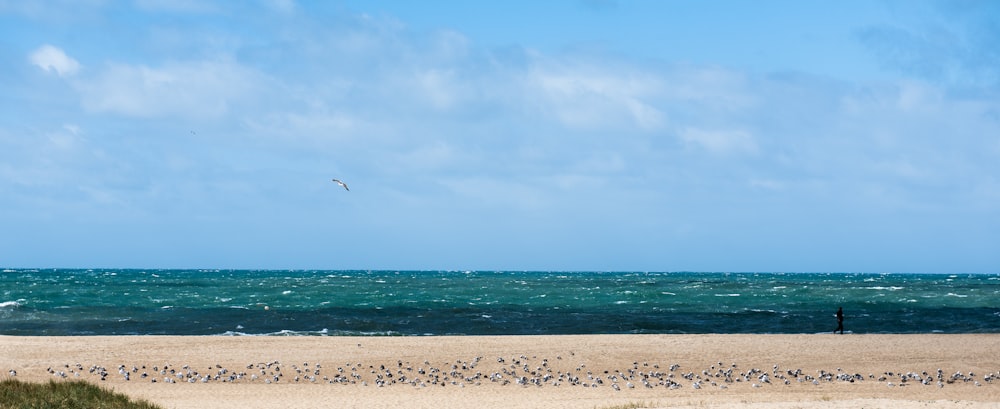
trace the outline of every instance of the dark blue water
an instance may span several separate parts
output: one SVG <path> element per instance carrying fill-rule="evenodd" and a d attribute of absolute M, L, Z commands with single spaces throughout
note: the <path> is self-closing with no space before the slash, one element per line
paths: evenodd
<path fill-rule="evenodd" d="M 836 326 L 834 311 L 843 306 L 848 333 L 1000 333 L 1000 275 L 737 273 L 365 271 L 135 270 L 112 269 L 102 270 L 64 269 L 40 270 L 7 269 L 0 273 L 0 335 L 107 335 L 140 334 L 194 335 L 225 334 L 285 335 L 424 335 L 690 333 L 812 333 L 832 331 Z"/>

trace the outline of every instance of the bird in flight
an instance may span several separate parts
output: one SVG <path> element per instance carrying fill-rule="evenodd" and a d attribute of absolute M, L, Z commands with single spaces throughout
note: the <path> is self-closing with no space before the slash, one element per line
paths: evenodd
<path fill-rule="evenodd" d="M 349 191 L 347 184 L 337 179 L 332 179 L 332 181 L 336 183 L 342 187 L 346 190 Z"/>

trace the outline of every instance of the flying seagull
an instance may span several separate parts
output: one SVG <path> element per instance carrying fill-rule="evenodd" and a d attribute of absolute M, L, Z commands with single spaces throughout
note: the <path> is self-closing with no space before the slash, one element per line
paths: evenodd
<path fill-rule="evenodd" d="M 337 179 L 332 179 L 332 181 L 336 183 L 342 187 L 346 190 L 349 191 L 349 189 L 347 185 L 343 182 Z"/>

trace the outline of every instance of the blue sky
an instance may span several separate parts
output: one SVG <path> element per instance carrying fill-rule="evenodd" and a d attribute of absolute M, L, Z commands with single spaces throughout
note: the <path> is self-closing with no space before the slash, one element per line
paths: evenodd
<path fill-rule="evenodd" d="M 989 1 L 623 1 L 581 0 L 479 2 L 433 1 L 272 1 L 222 2 L 177 0 L 0 2 L 0 267 L 56 267 L 741 271 L 979 272 L 1000 271 L 1000 50 L 1000 3 Z M 343 179 L 352 190 L 341 190 L 330 178 Z"/>

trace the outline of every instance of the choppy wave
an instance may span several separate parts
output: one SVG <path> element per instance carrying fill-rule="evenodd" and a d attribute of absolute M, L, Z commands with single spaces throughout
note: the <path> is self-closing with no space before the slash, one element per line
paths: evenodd
<path fill-rule="evenodd" d="M 0 302 L 0 309 L 11 308 L 15 308 L 20 306 L 21 304 L 17 301 L 7 301 L 3 302 Z"/>
<path fill-rule="evenodd" d="M 149 334 L 257 336 L 344 336 L 555 334 L 625 333 L 813 333 L 831 331 L 836 325 L 832 312 L 843 306 L 847 330 L 860 333 L 1000 332 L 997 275 L 734 273 L 433 271 L 270 271 L 248 270 L 119 270 L 79 269 L 26 270 L 5 269 L 0 280 L 0 334 L 20 335 Z"/>
<path fill-rule="evenodd" d="M 215 335 L 226 336 L 402 336 L 403 334 L 392 332 L 368 332 L 346 331 L 331 331 L 325 328 L 317 331 L 304 331 L 284 330 L 268 333 L 249 333 L 237 331 L 228 331 Z"/>

